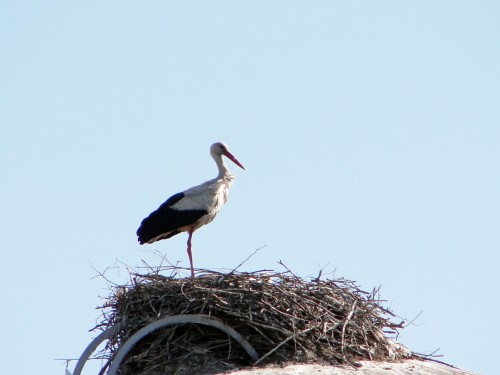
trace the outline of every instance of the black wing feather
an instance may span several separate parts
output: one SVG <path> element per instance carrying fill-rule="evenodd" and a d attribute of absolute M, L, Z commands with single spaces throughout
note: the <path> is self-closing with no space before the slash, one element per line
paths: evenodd
<path fill-rule="evenodd" d="M 172 196 L 157 209 L 142 221 L 140 226 L 137 231 L 138 240 L 140 244 L 149 243 L 153 238 L 156 241 L 169 238 L 180 233 L 179 229 L 194 223 L 203 216 L 209 213 L 205 210 L 175 210 L 170 207 L 186 196 L 182 193 L 179 193 Z"/>

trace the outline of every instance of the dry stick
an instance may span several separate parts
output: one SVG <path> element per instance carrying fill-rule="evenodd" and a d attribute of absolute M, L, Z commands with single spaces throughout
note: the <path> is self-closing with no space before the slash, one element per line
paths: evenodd
<path fill-rule="evenodd" d="M 311 327 L 307 329 L 305 329 L 297 333 L 295 333 L 285 339 L 276 346 L 261 357 L 256 361 L 255 360 L 254 365 L 257 365 L 270 355 L 280 348 L 282 346 L 292 339 L 293 339 L 297 336 L 305 333 L 311 330 L 316 327 Z"/>
<path fill-rule="evenodd" d="M 323 272 L 330 263 L 328 262 L 324 267 L 320 268 L 318 275 L 316 278 L 311 278 L 311 281 L 314 282 L 320 282 L 321 277 L 323 274 Z M 329 272 L 335 274 L 336 270 L 332 271 L 334 272 Z"/>
<path fill-rule="evenodd" d="M 342 355 L 344 353 L 345 339 L 345 331 L 347 324 L 352 316 L 356 305 L 357 304 L 357 300 L 355 300 L 352 305 L 349 312 L 348 316 L 347 316 L 342 328 L 341 337 L 341 351 Z"/>
<path fill-rule="evenodd" d="M 406 326 L 412 325 L 417 326 L 418 326 L 415 322 L 420 316 L 423 312 L 424 311 L 420 311 L 411 321 L 406 320 L 408 319 L 401 318 L 404 319 L 406 322 Z M 401 323 L 401 324 L 402 325 L 404 322 Z"/>
<path fill-rule="evenodd" d="M 415 352 L 411 353 L 416 356 L 417 356 L 417 358 L 423 359 L 427 361 L 430 361 L 445 365 L 452 368 L 456 368 L 455 366 L 439 360 L 434 359 L 434 358 L 424 354 L 422 355 L 418 353 L 413 353 Z M 437 349 L 434 353 L 438 350 L 440 350 L 441 349 Z M 443 355 L 438 355 L 441 356 Z M 435 357 L 437 357 L 436 355 Z"/>
<path fill-rule="evenodd" d="M 266 245 L 264 245 L 258 248 L 251 254 L 242 262 L 240 264 L 227 274 L 224 276 L 229 276 L 231 275 L 240 267 L 245 263 L 260 250 L 268 246 Z"/>
<path fill-rule="evenodd" d="M 98 375 L 103 375 L 107 370 L 110 365 L 116 354 L 116 352 L 115 352 L 111 354 L 111 355 L 106 362 L 99 372 Z"/>
<path fill-rule="evenodd" d="M 443 357 L 443 355 L 437 354 L 436 353 L 441 349 L 439 348 L 438 348 L 429 354 L 420 353 L 416 352 L 412 352 L 412 354 L 423 358 L 428 359 L 439 357 Z"/>
<path fill-rule="evenodd" d="M 295 274 L 284 264 L 282 260 L 281 260 L 277 263 L 283 266 L 291 275 L 293 275 L 296 280 L 302 281 L 300 277 L 299 277 Z"/>
<path fill-rule="evenodd" d="M 317 277 L 311 280 L 311 281 L 315 282 L 319 282 L 321 278 L 323 270 L 324 269 L 320 269 Z"/>
<path fill-rule="evenodd" d="M 151 273 L 155 275 L 158 275 L 159 271 L 158 267 L 156 270 L 145 261 L 146 260 L 141 259 L 141 261 L 144 265 L 145 263 L 146 269 L 150 270 Z M 138 268 L 140 268 L 139 266 Z"/>
<path fill-rule="evenodd" d="M 96 268 L 94 266 L 90 260 L 89 262 L 91 267 L 97 274 L 90 279 L 93 279 L 99 277 L 103 278 L 108 284 L 108 286 L 112 286 L 116 287 L 119 286 L 118 284 L 112 281 L 105 276 L 105 274 L 109 269 L 116 268 L 114 267 L 106 267 L 104 271 L 100 271 Z"/>

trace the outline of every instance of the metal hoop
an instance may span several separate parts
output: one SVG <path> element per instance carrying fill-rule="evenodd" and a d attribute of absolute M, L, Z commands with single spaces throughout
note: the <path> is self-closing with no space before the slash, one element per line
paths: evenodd
<path fill-rule="evenodd" d="M 119 325 L 114 325 L 101 333 L 89 344 L 80 357 L 77 363 L 73 372 L 73 375 L 81 375 L 84 366 L 93 352 L 95 351 L 100 344 L 106 340 L 110 339 L 118 330 Z"/>
<path fill-rule="evenodd" d="M 201 314 L 193 315 L 178 315 L 166 317 L 151 323 L 143 327 L 135 333 L 119 348 L 114 357 L 108 370 L 107 375 L 116 375 L 118 368 L 129 352 L 139 341 L 152 332 L 170 325 L 181 324 L 201 324 L 211 326 L 220 330 L 226 333 L 230 336 L 244 348 L 253 361 L 257 361 L 259 357 L 257 353 L 250 343 L 234 329 L 222 321 L 216 318 Z M 90 356 L 103 341 L 111 338 L 118 330 L 120 326 L 116 325 L 103 332 L 91 342 L 82 354 L 74 370 L 74 375 L 80 375 L 84 365 L 88 360 Z"/>

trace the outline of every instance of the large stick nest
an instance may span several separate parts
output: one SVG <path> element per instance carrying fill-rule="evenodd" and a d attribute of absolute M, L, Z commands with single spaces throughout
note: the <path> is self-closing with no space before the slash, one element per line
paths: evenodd
<path fill-rule="evenodd" d="M 322 280 L 318 277 L 307 282 L 288 271 L 279 273 L 266 271 L 247 273 L 232 272 L 228 274 L 212 271 L 206 271 L 196 279 L 176 277 L 178 268 L 170 267 L 171 276 L 162 276 L 158 271 L 148 274 L 131 273 L 131 281 L 129 285 L 115 287 L 112 294 L 103 307 L 103 320 L 96 328 L 103 329 L 119 324 L 120 328 L 116 336 L 109 341 L 103 354 L 110 360 L 123 343 L 142 327 L 163 317 L 182 314 L 205 314 L 223 321 L 242 335 L 255 349 L 260 357 L 259 364 L 298 362 L 326 362 L 332 364 L 354 364 L 360 360 L 395 360 L 411 356 L 409 351 L 385 335 L 395 336 L 404 323 L 392 323 L 394 315 L 380 304 L 378 289 L 368 292 L 360 290 L 354 282 L 343 279 L 332 279 Z M 137 344 L 122 364 L 120 374 L 162 375 L 167 374 L 210 374 L 252 365 L 254 363 L 240 345 L 223 332 L 212 327 L 192 324 L 183 324 L 163 328 L 152 333 Z"/>

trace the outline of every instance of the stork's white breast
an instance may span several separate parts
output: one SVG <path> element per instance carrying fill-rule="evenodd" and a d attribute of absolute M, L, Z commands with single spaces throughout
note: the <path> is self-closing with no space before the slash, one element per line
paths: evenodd
<path fill-rule="evenodd" d="M 180 210 L 206 210 L 209 214 L 216 211 L 212 214 L 216 214 L 220 208 L 227 200 L 229 188 L 232 184 L 232 178 L 221 178 L 208 181 L 202 184 L 189 189 L 183 192 L 186 196 L 170 207 L 173 209 Z"/>

